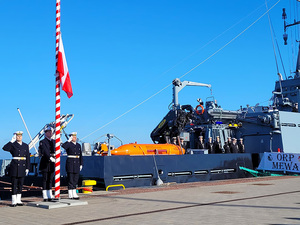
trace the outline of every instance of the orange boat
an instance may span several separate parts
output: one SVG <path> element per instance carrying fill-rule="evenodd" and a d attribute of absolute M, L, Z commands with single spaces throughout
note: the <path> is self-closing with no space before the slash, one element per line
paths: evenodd
<path fill-rule="evenodd" d="M 180 147 L 180 146 L 172 144 L 138 144 L 132 143 L 130 144 L 126 144 L 119 147 L 115 149 L 111 150 L 111 155 L 178 155 L 185 154 L 185 149 Z"/>

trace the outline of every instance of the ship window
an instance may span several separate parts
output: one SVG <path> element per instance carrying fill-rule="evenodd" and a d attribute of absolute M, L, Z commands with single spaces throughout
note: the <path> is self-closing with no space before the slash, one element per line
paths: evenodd
<path fill-rule="evenodd" d="M 292 91 L 296 89 L 296 88 L 297 87 L 293 86 L 289 89 Z"/>

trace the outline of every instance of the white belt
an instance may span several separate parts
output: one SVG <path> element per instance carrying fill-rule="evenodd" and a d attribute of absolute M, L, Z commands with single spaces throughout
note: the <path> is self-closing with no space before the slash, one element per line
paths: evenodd
<path fill-rule="evenodd" d="M 68 158 L 80 158 L 80 156 L 76 155 L 68 155 Z"/>
<path fill-rule="evenodd" d="M 13 159 L 20 160 L 26 160 L 26 157 L 13 157 Z"/>

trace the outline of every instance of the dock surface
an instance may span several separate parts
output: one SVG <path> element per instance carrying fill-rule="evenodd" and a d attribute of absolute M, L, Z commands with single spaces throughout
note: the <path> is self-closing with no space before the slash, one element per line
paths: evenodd
<path fill-rule="evenodd" d="M 204 182 L 179 184 L 164 184 L 163 186 L 146 188 L 132 188 L 124 190 L 114 191 L 98 191 L 91 194 L 80 194 L 81 200 L 88 202 L 88 205 L 70 207 L 54 209 L 46 209 L 27 206 L 9 207 L 10 201 L 1 201 L 0 213 L 1 217 L 0 224 L 111 224 L 199 224 L 300 224 L 300 177 L 283 176 L 285 177 L 266 177 Z M 24 198 L 23 201 L 26 204 L 37 201 L 37 198 Z M 67 198 L 66 195 L 61 198 Z"/>

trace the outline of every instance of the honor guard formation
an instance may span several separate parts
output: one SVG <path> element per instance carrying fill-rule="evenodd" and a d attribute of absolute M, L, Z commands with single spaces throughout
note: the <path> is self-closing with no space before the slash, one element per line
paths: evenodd
<path fill-rule="evenodd" d="M 221 144 L 219 136 L 216 136 L 216 139 L 213 143 L 212 141 L 212 137 L 209 137 L 207 141 L 205 143 L 203 137 L 204 136 L 199 136 L 196 144 L 196 148 L 199 149 L 208 149 L 208 153 L 210 154 L 225 153 L 245 153 L 245 148 L 243 142 L 243 138 L 240 138 L 238 143 L 236 138 L 234 138 L 228 137 L 227 140 L 223 146 L 223 148 Z"/>
<path fill-rule="evenodd" d="M 4 145 L 3 150 L 11 153 L 12 159 L 8 169 L 8 173 L 11 178 L 12 190 L 12 207 L 23 206 L 21 199 L 23 185 L 25 176 L 28 175 L 30 164 L 30 154 L 28 145 L 22 141 L 23 133 L 22 131 L 18 131 L 13 134 L 11 141 Z M 53 201 L 54 199 L 52 193 L 52 186 L 55 169 L 55 142 L 52 138 L 53 131 L 51 126 L 44 129 L 45 134 L 45 138 L 39 142 L 39 153 L 40 161 L 39 170 L 41 173 L 43 178 L 42 183 L 42 193 L 43 201 Z M 78 183 L 79 173 L 82 169 L 83 161 L 82 156 L 81 145 L 77 143 L 77 133 L 73 131 L 70 135 L 69 140 L 62 145 L 68 155 L 66 167 L 68 182 L 68 190 L 69 198 L 78 200 L 79 198 L 76 192 L 76 187 Z"/>

